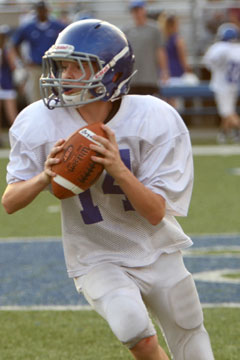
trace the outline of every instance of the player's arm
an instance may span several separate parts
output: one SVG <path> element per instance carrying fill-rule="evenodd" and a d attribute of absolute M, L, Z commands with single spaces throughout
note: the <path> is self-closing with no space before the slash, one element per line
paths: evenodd
<path fill-rule="evenodd" d="M 125 165 L 121 159 L 114 133 L 112 131 L 108 126 L 102 125 L 108 136 L 108 140 L 102 137 L 96 136 L 96 140 L 100 142 L 104 146 L 102 147 L 97 145 L 91 144 L 90 147 L 103 155 L 103 157 L 92 156 L 92 160 L 97 162 L 103 164 L 108 173 L 113 177 L 121 188 L 136 211 L 137 211 L 153 225 L 157 225 L 161 221 L 165 214 L 165 199 L 160 195 L 153 192 L 140 182 L 134 175 Z"/>
<path fill-rule="evenodd" d="M 118 184 L 121 188 L 134 208 L 144 217 L 153 225 L 157 225 L 161 221 L 165 214 L 165 199 L 160 195 L 153 192 L 141 183 L 127 167 L 123 163 L 121 168 L 120 166 L 117 173 L 114 177 Z"/>
<path fill-rule="evenodd" d="M 161 47 L 157 49 L 157 62 L 159 66 L 161 73 L 160 71 L 161 81 L 164 83 L 168 80 L 169 76 L 169 72 L 168 65 L 167 55 L 165 50 L 164 47 Z"/>
<path fill-rule="evenodd" d="M 39 174 L 28 180 L 20 181 L 9 184 L 6 189 L 2 197 L 2 204 L 7 213 L 11 214 L 25 207 L 33 201 L 37 197 L 39 193 L 45 189 L 47 185 L 51 182 L 51 177 L 56 175 L 51 169 L 51 166 L 59 162 L 61 160 L 54 158 L 57 153 L 61 150 L 63 145 L 65 141 L 61 139 L 55 145 L 51 151 L 45 163 L 44 171 Z"/>
<path fill-rule="evenodd" d="M 186 46 L 184 41 L 183 38 L 182 38 L 178 36 L 176 43 L 178 53 L 181 64 L 184 70 L 184 72 L 190 72 L 192 71 L 190 66 L 188 65 L 186 53 Z"/>
<path fill-rule="evenodd" d="M 2 197 L 2 204 L 8 214 L 11 214 L 25 207 L 33 201 L 36 197 L 48 184 L 48 178 L 45 172 L 43 172 L 29 180 L 23 181 L 19 181 L 8 185 Z"/>

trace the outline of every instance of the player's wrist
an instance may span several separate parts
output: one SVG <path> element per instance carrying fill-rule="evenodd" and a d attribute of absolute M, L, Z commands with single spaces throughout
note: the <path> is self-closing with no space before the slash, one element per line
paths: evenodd
<path fill-rule="evenodd" d="M 132 176 L 132 174 L 128 168 L 123 164 L 123 166 L 119 168 L 117 172 L 115 172 L 115 174 L 113 176 L 116 182 L 121 186 L 121 184 L 123 184 L 129 181 L 128 180 L 129 175 Z"/>
<path fill-rule="evenodd" d="M 44 187 L 45 187 L 50 184 L 51 180 L 51 177 L 44 171 L 40 174 L 39 179 L 39 183 Z"/>

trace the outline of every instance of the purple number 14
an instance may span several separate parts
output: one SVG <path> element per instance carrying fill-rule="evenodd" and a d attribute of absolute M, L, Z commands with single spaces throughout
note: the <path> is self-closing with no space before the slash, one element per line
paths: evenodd
<path fill-rule="evenodd" d="M 81 215 L 85 224 L 93 224 L 104 220 L 103 219 L 99 207 L 94 205 L 93 202 L 90 189 L 89 189 L 78 195 L 80 201 L 83 209 L 81 212 Z M 106 174 L 105 178 L 102 185 L 102 189 L 104 194 L 124 194 L 120 187 L 114 184 L 114 179 L 108 174 Z M 131 170 L 130 153 L 129 149 L 120 149 L 120 155 L 122 160 L 127 167 Z M 126 197 L 123 201 L 123 207 L 125 211 L 135 210 L 134 209 L 128 199 Z"/>

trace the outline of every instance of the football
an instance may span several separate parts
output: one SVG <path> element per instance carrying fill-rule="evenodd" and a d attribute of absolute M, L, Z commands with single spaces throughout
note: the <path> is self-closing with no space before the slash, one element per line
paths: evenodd
<path fill-rule="evenodd" d="M 102 123 L 98 122 L 81 128 L 72 134 L 66 141 L 63 148 L 56 156 L 60 161 L 59 163 L 52 166 L 52 170 L 57 174 L 51 181 L 53 194 L 60 199 L 68 198 L 76 195 L 86 190 L 97 181 L 103 171 L 104 167 L 100 164 L 96 163 L 91 160 L 91 156 L 98 154 L 89 148 L 90 143 L 98 143 L 93 138 L 94 135 L 99 135 L 106 138 L 106 135 L 101 126 Z"/>

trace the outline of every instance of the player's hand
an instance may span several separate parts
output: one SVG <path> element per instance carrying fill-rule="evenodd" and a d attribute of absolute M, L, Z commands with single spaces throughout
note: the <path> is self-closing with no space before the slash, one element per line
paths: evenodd
<path fill-rule="evenodd" d="M 65 141 L 66 140 L 61 139 L 57 141 L 49 154 L 45 162 L 44 171 L 44 176 L 47 184 L 48 182 L 48 185 L 51 181 L 51 177 L 57 176 L 56 175 L 56 173 L 52 171 L 52 165 L 56 164 L 60 162 L 60 159 L 56 158 L 55 157 L 57 153 L 61 151 L 64 145 Z"/>
<path fill-rule="evenodd" d="M 116 179 L 123 174 L 126 169 L 125 165 L 121 159 L 117 142 L 115 136 L 114 132 L 106 125 L 102 125 L 102 126 L 108 137 L 107 139 L 97 135 L 94 136 L 94 139 L 102 145 L 90 144 L 90 148 L 100 154 L 101 154 L 101 157 L 97 156 L 92 156 L 92 160 L 103 165 L 106 170 L 110 175 Z"/>

